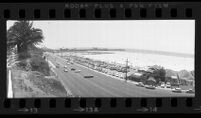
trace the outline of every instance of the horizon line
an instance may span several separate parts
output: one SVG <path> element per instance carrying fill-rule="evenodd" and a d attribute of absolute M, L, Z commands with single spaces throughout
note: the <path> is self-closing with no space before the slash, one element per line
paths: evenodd
<path fill-rule="evenodd" d="M 194 53 L 190 53 L 178 52 L 173 52 L 169 51 L 159 50 L 146 49 L 132 48 L 115 48 L 109 47 L 111 48 L 106 47 L 108 48 L 104 47 L 72 47 L 68 48 L 66 47 L 62 47 L 63 50 L 64 49 L 91 49 L 95 48 L 100 49 L 118 49 L 125 50 L 130 51 L 128 50 L 142 51 L 147 51 L 155 53 L 154 52 L 156 53 L 159 52 L 167 53 L 182 54 L 194 56 L 195 54 Z M 61 48 L 48 48 L 50 49 L 57 50 L 57 49 L 61 49 Z"/>

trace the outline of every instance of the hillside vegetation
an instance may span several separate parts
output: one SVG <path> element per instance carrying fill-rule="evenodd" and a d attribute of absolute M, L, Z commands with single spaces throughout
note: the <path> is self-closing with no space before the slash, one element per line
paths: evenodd
<path fill-rule="evenodd" d="M 56 78 L 55 74 L 49 66 L 48 62 L 47 62 L 43 56 L 43 50 L 37 47 L 38 44 L 43 43 L 44 38 L 43 36 L 43 32 L 41 29 L 33 27 L 33 22 L 32 22 L 25 20 L 21 20 L 23 21 L 18 21 L 13 24 L 7 31 L 7 57 L 11 56 L 14 53 L 17 57 L 17 59 L 13 60 L 11 70 L 12 87 L 13 87 L 14 98 L 33 97 L 66 97 L 67 95 L 66 91 L 61 82 Z"/>

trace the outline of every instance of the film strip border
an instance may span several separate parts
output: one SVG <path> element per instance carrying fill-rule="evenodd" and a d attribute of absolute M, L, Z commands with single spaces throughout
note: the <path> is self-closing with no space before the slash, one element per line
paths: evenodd
<path fill-rule="evenodd" d="M 104 15 L 102 14 L 106 15 L 102 12 L 107 12 L 106 14 L 108 14 L 108 18 L 113 19 L 117 18 L 117 19 L 121 16 L 122 19 L 127 19 L 132 18 L 138 15 L 141 17 L 139 18 L 146 18 L 147 16 L 147 12 L 150 12 L 145 8 L 140 8 L 138 11 L 138 13 L 134 14 L 135 10 L 134 12 L 132 8 L 125 8 L 123 12 L 120 14 L 119 15 L 120 11 L 115 8 L 112 8 L 106 11 L 101 9 L 102 8 L 96 8 L 92 14 L 94 15 L 93 18 L 98 19 L 106 18 L 102 16 Z M 88 18 L 89 14 L 91 16 L 89 13 L 89 11 L 83 8 L 80 8 L 77 14 L 79 15 L 73 17 L 74 11 L 68 8 L 65 8 L 63 12 L 63 18 L 77 18 L 81 19 Z M 27 15 L 26 10 L 24 9 L 19 9 L 18 14 L 18 18 L 20 19 L 24 19 L 29 18 Z M 162 12 L 162 8 L 155 8 L 154 15 L 155 18 L 163 18 L 164 12 Z M 169 17 L 174 18 L 178 18 L 178 9 L 176 8 L 171 8 L 169 11 Z M 49 9 L 48 14 L 48 18 L 54 19 L 58 17 L 56 9 Z M 194 17 L 193 16 L 192 12 L 193 13 L 191 8 L 186 8 L 183 17 L 190 18 Z M 33 14 L 34 15 L 32 15 L 34 19 L 40 19 L 41 17 L 41 10 L 39 9 L 34 9 Z M 13 18 L 10 10 L 9 9 L 5 9 L 3 14 L 4 14 L 3 18 L 10 19 L 8 18 Z M 60 15 L 59 19 L 61 17 Z M 182 17 L 181 15 L 180 17 Z"/>
<path fill-rule="evenodd" d="M 197 24 L 200 26 L 199 20 L 201 15 L 200 14 L 201 9 L 200 8 L 201 4 L 199 3 L 152 3 L 112 3 L 114 4 L 106 3 L 64 3 L 66 4 L 58 3 L 53 4 L 49 3 L 40 3 L 40 6 L 36 3 L 30 4 L 8 4 L 0 4 L 0 23 L 6 23 L 6 20 L 26 20 L 24 19 L 33 20 L 130 20 L 169 19 L 196 19 Z M 6 91 L 6 84 L 1 86 L 0 109 L 0 114 L 9 114 L 31 113 L 31 114 L 38 113 L 46 114 L 65 113 L 134 113 L 138 112 L 147 113 L 153 112 L 178 113 L 176 112 L 185 113 L 197 113 L 201 112 L 201 104 L 199 96 L 201 94 L 199 86 L 201 82 L 197 80 L 197 77 L 199 77 L 198 68 L 199 63 L 195 68 L 196 75 L 196 98 L 129 98 L 57 98 L 17 99 L 7 99 L 5 89 Z M 6 26 L 5 24 L 1 24 L 1 31 L 5 30 Z M 6 83 L 6 79 L 1 79 L 0 82 L 2 83 Z M 197 35 L 195 36 L 198 38 L 201 36 Z M 6 38 L 1 35 L 1 38 Z M 5 32 L 1 34 L 5 34 Z"/>
<path fill-rule="evenodd" d="M 175 5 L 175 3 L 115 3 L 111 4 L 107 3 L 93 3 L 95 4 L 89 3 L 76 3 L 56 4 L 55 2 L 53 7 L 52 4 L 50 4 L 40 3 L 41 8 L 36 4 L 30 4 L 28 8 L 25 4 L 7 5 L 2 4 L 1 7 L 1 14 L 0 18 L 9 19 L 22 19 L 20 20 L 27 19 L 38 20 L 47 19 L 52 20 L 61 19 L 65 20 L 69 19 L 80 20 L 89 19 L 93 20 L 114 19 L 119 20 L 140 19 L 172 19 L 176 19 L 189 18 L 187 19 L 195 18 L 197 15 L 195 11 L 199 8 L 199 4 L 195 4 L 191 6 L 187 7 L 183 7 L 184 3 L 179 5 Z"/>
<path fill-rule="evenodd" d="M 34 114 L 35 113 L 49 114 L 66 113 L 121 113 L 130 113 L 141 112 L 145 113 L 156 112 L 164 112 L 175 113 L 179 111 L 180 111 L 180 112 L 184 113 L 199 112 L 199 106 L 198 108 L 194 108 L 195 105 L 193 101 L 193 98 L 184 98 L 180 99 L 174 98 L 140 98 L 142 99 L 136 98 L 55 98 L 41 99 L 37 98 L 39 99 L 5 99 L 1 107 L 5 107 L 0 111 L 13 111 L 8 113 L 30 113 Z M 180 109 L 177 108 L 182 108 L 182 112 Z"/>

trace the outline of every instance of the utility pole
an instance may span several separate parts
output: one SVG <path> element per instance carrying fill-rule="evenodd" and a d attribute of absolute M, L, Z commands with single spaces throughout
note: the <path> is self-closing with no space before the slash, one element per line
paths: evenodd
<path fill-rule="evenodd" d="M 62 48 L 60 48 L 60 55 L 62 58 Z"/>
<path fill-rule="evenodd" d="M 177 78 L 178 84 L 180 87 L 181 82 L 180 78 L 178 73 L 177 74 Z"/>
<path fill-rule="evenodd" d="M 128 70 L 127 72 L 128 64 L 128 58 L 126 61 L 126 75 L 125 79 L 127 82 L 127 74 Z"/>
<path fill-rule="evenodd" d="M 61 51 L 62 53 L 62 58 L 63 56 L 63 47 Z"/>

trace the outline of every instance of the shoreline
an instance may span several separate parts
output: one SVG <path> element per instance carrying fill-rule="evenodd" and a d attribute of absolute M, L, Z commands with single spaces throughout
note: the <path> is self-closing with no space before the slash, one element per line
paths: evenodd
<path fill-rule="evenodd" d="M 63 57 L 68 58 L 69 61 L 77 61 L 79 63 L 83 63 L 80 65 L 85 65 L 86 67 L 87 63 L 89 67 L 90 65 L 90 67 L 101 71 L 105 71 L 101 69 L 105 69 L 107 70 L 109 69 L 106 67 L 109 67 L 110 68 L 109 70 L 111 70 L 111 68 L 114 68 L 112 70 L 114 70 L 122 72 L 122 69 L 126 67 L 125 66 L 124 64 L 114 63 L 110 63 L 105 61 L 97 60 L 91 58 L 87 58 L 82 56 L 82 58 L 79 54 L 79 56 L 75 55 L 77 56 L 73 55 L 66 55 Z M 167 71 L 173 73 L 179 73 L 183 71 L 185 71 L 189 73 L 194 72 L 194 69 L 193 71 L 189 71 L 184 69 L 179 71 L 176 71 L 171 69 L 165 68 L 162 66 L 158 65 L 148 66 L 142 67 L 129 65 L 129 70 L 138 72 L 140 70 L 148 71 L 146 70 L 150 67 L 156 66 L 157 67 L 163 68 Z"/>
<path fill-rule="evenodd" d="M 143 66 L 138 65 L 132 66 L 134 65 L 128 65 L 130 66 L 137 69 L 142 68 L 147 68 L 152 66 L 156 66 L 154 65 L 162 67 L 168 70 L 173 70 L 171 71 L 179 72 L 184 70 L 190 72 L 196 70 L 194 69 L 173 69 L 169 67 L 163 66 L 159 64 L 154 64 L 150 65 L 152 64 L 149 64 L 145 65 L 141 65 Z M 110 65 L 111 64 L 115 64 L 119 66 L 125 66 L 125 64 L 123 63 L 112 61 L 107 61 L 100 59 L 96 59 L 89 57 L 85 56 L 85 54 L 77 56 L 81 58 L 86 58 L 90 59 L 94 61 L 98 61 L 102 62 L 107 63 Z M 97 55 L 103 55 L 101 54 L 94 54 Z M 68 56 L 70 55 L 66 55 L 64 56 Z"/>
<path fill-rule="evenodd" d="M 129 49 L 117 50 L 113 50 L 107 49 L 109 50 L 76 50 L 66 51 L 70 53 L 74 52 L 79 53 L 91 52 L 95 53 L 100 54 L 101 51 L 101 54 L 104 54 L 116 52 L 122 52 L 135 53 L 150 54 L 158 55 L 169 56 L 177 57 L 186 58 L 194 58 L 195 56 L 195 54 L 184 53 L 174 52 L 161 51 L 153 50 L 136 49 Z"/>
<path fill-rule="evenodd" d="M 157 65 L 173 71 L 177 71 L 178 72 L 183 70 L 190 71 L 194 71 L 195 69 L 195 67 L 193 68 L 188 65 L 192 65 L 193 62 L 191 61 L 194 61 L 189 58 L 190 59 L 186 59 L 185 57 L 173 56 L 165 55 L 161 55 L 165 57 L 161 57 L 162 59 L 162 61 L 158 60 L 153 60 L 153 58 L 149 58 L 145 58 L 147 57 L 151 57 L 149 56 L 153 55 L 157 57 L 153 57 L 155 58 L 159 58 L 159 55 L 151 54 L 147 54 L 147 56 L 142 56 L 140 55 L 145 53 L 131 52 L 126 52 L 126 50 L 125 53 L 135 53 L 137 57 L 138 56 L 140 56 L 136 58 L 135 56 L 133 59 L 132 55 L 129 59 L 129 56 L 128 58 L 131 63 L 135 63 L 137 65 L 134 65 L 132 64 L 133 67 L 138 68 L 145 68 L 151 66 Z M 106 59 L 106 58 L 110 58 L 110 56 L 109 54 L 105 53 L 105 55 L 103 55 L 105 57 L 105 60 L 102 56 L 103 53 L 101 54 L 92 54 L 94 55 L 88 54 L 83 54 L 86 52 L 74 52 L 69 53 L 67 52 L 66 54 L 75 55 L 81 57 L 92 59 L 92 60 L 103 61 L 107 63 L 113 63 L 121 65 L 125 65 L 126 64 L 122 63 L 123 59 L 122 61 L 123 57 L 120 61 L 121 56 L 119 56 L 122 53 L 120 52 L 125 52 L 123 51 L 112 51 L 113 54 L 115 54 L 114 56 L 112 55 L 111 59 L 115 61 L 110 61 Z M 183 63 L 183 59 L 185 58 L 184 63 L 185 65 L 186 63 L 187 69 L 182 63 L 181 65 L 181 60 Z M 170 63 L 169 61 L 169 65 L 166 61 L 170 60 L 172 61 Z M 120 58 L 115 60 L 115 56 L 118 56 L 117 58 Z M 154 62 L 157 62 L 157 64 L 154 64 Z M 173 61 L 172 59 L 171 57 L 173 57 Z M 117 54 L 114 53 L 117 52 L 117 53 Z M 120 54 L 118 54 L 118 52 L 120 53 Z M 128 55 L 126 55 L 127 58 Z M 108 52 L 110 52 L 109 50 Z M 65 53 L 63 54 L 65 55 Z M 177 58 L 174 58 L 175 57 Z M 126 59 L 125 60 L 126 62 Z M 171 63 L 172 62 L 174 63 Z"/>

